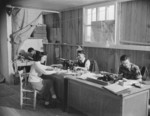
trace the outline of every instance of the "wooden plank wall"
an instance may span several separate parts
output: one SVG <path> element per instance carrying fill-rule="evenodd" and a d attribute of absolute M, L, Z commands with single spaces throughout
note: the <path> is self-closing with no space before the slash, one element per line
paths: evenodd
<path fill-rule="evenodd" d="M 100 70 L 108 71 L 110 72 L 114 72 L 116 73 L 118 71 L 120 56 L 124 54 L 126 54 L 130 56 L 130 58 L 131 62 L 132 62 L 140 66 L 140 67 L 143 66 L 147 66 L 150 70 L 150 52 L 146 51 L 142 51 L 128 50 L 115 49 L 101 48 L 96 48 L 86 47 L 85 50 L 87 54 L 87 57 L 91 59 L 96 59 L 96 60 L 98 63 Z"/>
<path fill-rule="evenodd" d="M 82 9 L 77 9 L 75 10 L 71 10 L 62 12 L 62 39 L 63 43 L 71 44 L 76 45 L 76 44 L 81 45 L 82 43 Z"/>
<path fill-rule="evenodd" d="M 53 37 L 54 35 L 54 29 L 59 28 L 60 28 L 60 14 L 56 13 L 53 13 L 49 14 L 44 14 L 43 17 L 43 21 L 45 25 L 46 23 L 47 36 L 48 42 L 55 42 L 56 40 L 57 39 Z"/>
<path fill-rule="evenodd" d="M 140 66 L 147 66 L 150 71 L 150 52 L 148 51 L 125 50 L 119 49 L 103 48 L 85 47 L 84 47 L 87 57 L 91 59 L 96 59 L 96 60 L 98 63 L 100 70 L 102 70 L 112 72 L 117 72 L 119 64 L 119 59 L 121 55 L 126 54 L 130 56 L 132 62 Z M 82 45 L 82 9 L 80 8 L 81 9 L 76 9 L 62 12 L 61 14 L 62 16 L 62 42 L 67 44 L 63 44 L 62 47 L 62 56 L 60 57 L 71 59 L 75 59 L 76 57 L 76 51 L 77 45 Z M 132 32 L 126 32 L 122 34 L 123 38 L 127 38 L 130 37 L 134 38 L 139 37 L 137 38 L 143 39 L 142 35 L 143 36 L 147 38 L 149 38 L 149 30 L 142 30 L 144 26 L 145 26 L 145 20 L 142 24 L 142 20 L 141 18 L 136 20 L 141 20 L 140 22 L 135 20 L 136 21 L 131 21 L 133 22 L 132 27 L 131 29 L 129 28 L 129 24 L 130 20 L 128 20 L 128 16 L 125 15 L 123 18 L 127 18 L 128 21 L 121 25 L 125 30 L 129 30 L 127 29 L 132 30 Z M 137 10 L 139 11 L 138 18 L 140 14 L 143 19 L 147 18 L 147 26 L 148 28 L 150 24 L 149 21 L 150 15 L 146 17 L 143 17 L 145 14 L 143 14 L 142 8 L 144 9 L 143 6 L 144 3 L 138 2 L 137 5 L 133 5 L 133 2 L 132 5 L 132 9 L 136 10 L 138 8 L 133 8 L 135 7 L 139 7 L 141 3 L 142 6 L 143 7 Z M 128 11 L 128 7 L 130 7 L 129 3 L 127 3 L 123 8 L 122 13 L 124 9 L 125 10 Z M 135 15 L 133 14 L 129 16 L 132 19 Z M 137 25 L 141 27 L 142 29 L 137 29 Z M 149 12 L 150 14 L 150 7 L 147 7 Z M 135 27 L 136 29 L 136 31 L 134 33 L 133 30 Z M 145 31 L 148 33 L 146 34 L 145 35 Z M 139 24 L 136 23 L 141 23 Z"/>
<path fill-rule="evenodd" d="M 120 30 L 121 40 L 125 40 L 129 41 L 136 42 L 150 43 L 150 33 L 149 35 L 150 29 L 150 2 L 145 0 L 143 1 L 135 1 L 125 2 L 121 3 L 121 17 Z"/>
<path fill-rule="evenodd" d="M 62 47 L 62 52 L 63 50 L 62 57 L 69 59 L 75 59 L 76 57 L 76 51 L 77 45 L 82 45 L 82 19 L 83 21 L 82 16 L 82 8 L 78 9 L 72 10 L 62 12 L 61 17 L 62 15 L 62 41 L 64 44 Z"/>

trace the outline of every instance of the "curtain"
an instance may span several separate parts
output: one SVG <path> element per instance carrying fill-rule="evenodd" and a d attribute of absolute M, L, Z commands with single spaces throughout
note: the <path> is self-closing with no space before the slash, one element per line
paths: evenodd
<path fill-rule="evenodd" d="M 12 40 L 11 43 L 12 41 L 12 47 L 13 45 L 12 52 L 12 60 L 16 59 L 18 55 L 18 53 L 20 49 L 19 49 L 25 40 L 29 38 L 31 35 L 35 28 L 38 23 L 40 17 L 42 13 L 40 10 L 28 9 L 22 8 L 18 10 L 18 8 L 17 8 L 13 10 L 12 15 L 12 22 L 13 32 L 10 36 Z"/>

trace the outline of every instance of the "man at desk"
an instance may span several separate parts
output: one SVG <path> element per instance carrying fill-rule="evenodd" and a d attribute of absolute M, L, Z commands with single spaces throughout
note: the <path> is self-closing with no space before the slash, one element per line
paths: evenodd
<path fill-rule="evenodd" d="M 31 58 L 29 59 L 35 61 L 36 57 L 38 57 L 41 52 L 34 49 L 35 48 L 30 47 L 29 49 L 28 47 L 28 52 L 30 56 L 29 58 Z"/>
<path fill-rule="evenodd" d="M 77 56 L 78 60 L 76 64 L 78 65 L 73 69 L 77 70 L 80 69 L 78 70 L 83 70 L 88 71 L 90 68 L 90 60 L 85 58 L 85 55 L 83 49 L 82 51 L 78 51 L 77 54 Z"/>
<path fill-rule="evenodd" d="M 130 62 L 130 60 L 128 56 L 126 55 L 122 55 L 120 58 L 121 66 L 120 64 L 119 70 L 119 74 L 124 78 L 129 79 L 140 80 L 140 82 L 142 78 L 140 70 L 138 66 Z"/>

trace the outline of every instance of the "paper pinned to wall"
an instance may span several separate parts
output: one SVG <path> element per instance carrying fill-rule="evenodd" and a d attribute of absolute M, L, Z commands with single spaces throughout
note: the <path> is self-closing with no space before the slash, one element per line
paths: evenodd
<path fill-rule="evenodd" d="M 115 42 L 115 37 L 114 39 L 115 35 L 115 21 L 93 21 L 92 24 L 93 40 L 94 39 L 93 41 L 103 43 L 108 43 L 109 41 L 109 44 L 114 44 Z"/>

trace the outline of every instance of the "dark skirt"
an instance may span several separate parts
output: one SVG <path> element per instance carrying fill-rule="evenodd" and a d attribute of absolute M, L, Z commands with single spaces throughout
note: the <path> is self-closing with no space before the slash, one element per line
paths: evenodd
<path fill-rule="evenodd" d="M 33 88 L 34 89 L 40 92 L 39 93 L 41 96 L 42 94 L 42 96 L 45 101 L 49 101 L 51 97 L 50 89 L 53 89 L 54 87 L 54 83 L 53 85 L 54 82 L 52 78 L 51 79 L 50 75 L 42 75 L 41 77 L 43 80 L 39 82 L 31 82 L 31 84 Z"/>

